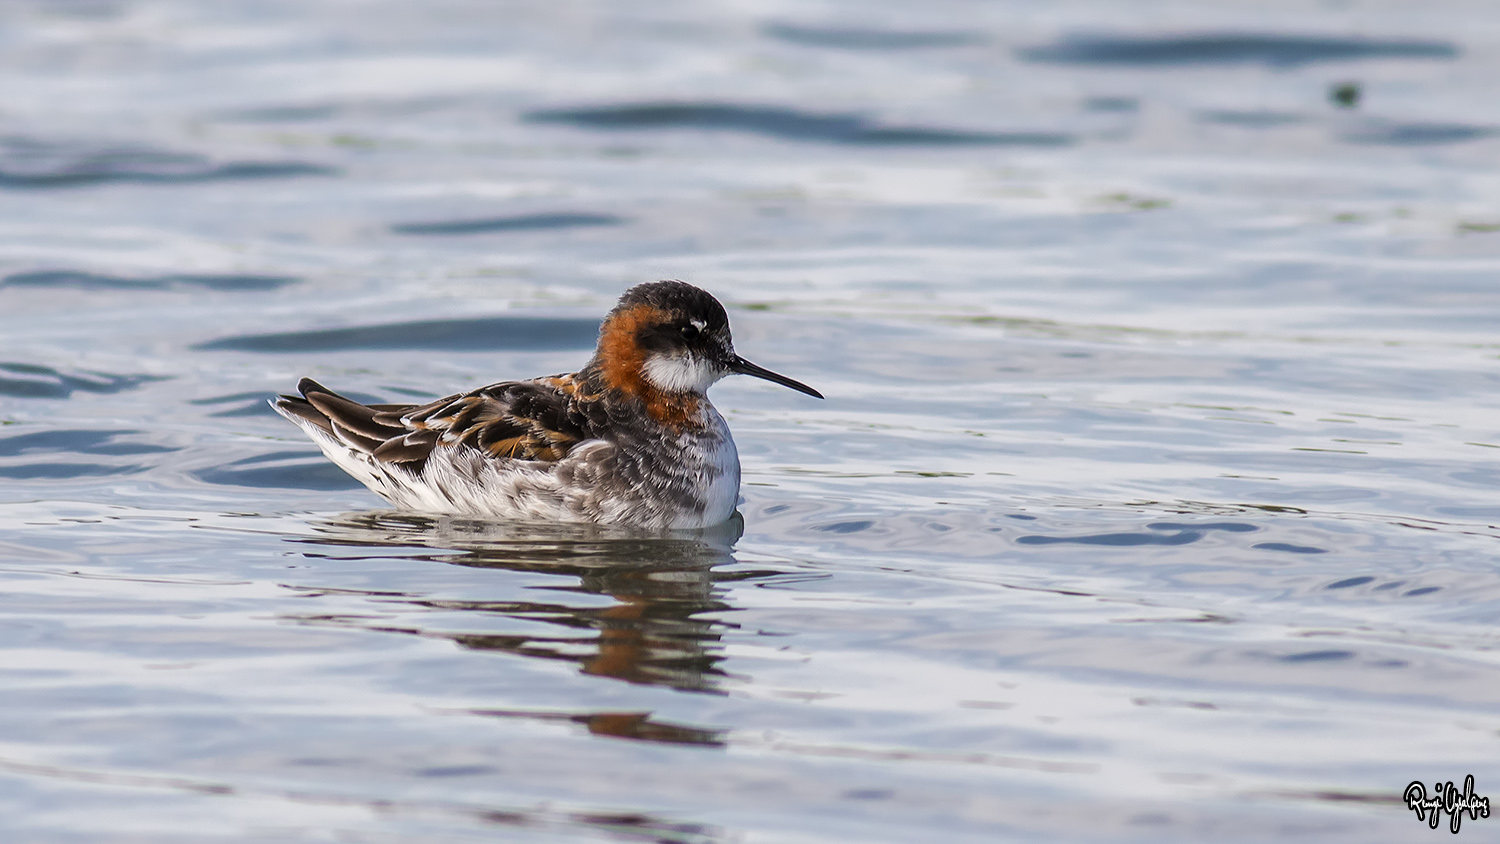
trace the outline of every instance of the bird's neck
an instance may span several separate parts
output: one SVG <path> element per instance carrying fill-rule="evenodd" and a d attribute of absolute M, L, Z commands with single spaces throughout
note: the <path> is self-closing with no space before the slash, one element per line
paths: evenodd
<path fill-rule="evenodd" d="M 647 378 L 639 365 L 628 365 L 631 361 L 597 353 L 580 374 L 592 393 L 600 396 L 602 400 L 618 404 L 637 411 L 664 427 L 675 431 L 694 430 L 705 427 L 703 405 L 707 398 L 695 392 L 668 392 L 658 387 Z"/>

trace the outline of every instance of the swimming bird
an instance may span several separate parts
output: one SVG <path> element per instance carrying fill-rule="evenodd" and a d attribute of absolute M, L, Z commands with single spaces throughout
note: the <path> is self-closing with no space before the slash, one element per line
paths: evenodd
<path fill-rule="evenodd" d="M 716 525 L 730 518 L 737 504 L 741 474 L 737 450 L 725 421 L 705 395 L 709 387 L 728 374 L 752 375 L 822 399 L 814 388 L 746 361 L 735 352 L 725 308 L 707 292 L 681 281 L 656 281 L 631 287 L 603 320 L 594 356 L 576 373 L 497 383 L 423 404 L 362 405 L 304 377 L 298 385 L 299 396 L 279 396 L 271 404 L 283 416 L 300 426 L 335 464 L 400 509 L 531 522 L 588 522 L 648 529 L 690 529 Z"/>

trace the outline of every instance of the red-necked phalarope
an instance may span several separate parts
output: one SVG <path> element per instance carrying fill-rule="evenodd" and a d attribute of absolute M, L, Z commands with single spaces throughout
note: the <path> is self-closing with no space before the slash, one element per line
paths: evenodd
<path fill-rule="evenodd" d="M 335 464 L 398 507 L 421 511 L 528 521 L 591 522 L 654 529 L 701 528 L 729 520 L 738 502 L 740 469 L 737 451 L 725 421 L 704 394 L 711 385 L 730 373 L 753 375 L 822 399 L 817 390 L 744 360 L 734 352 L 726 311 L 709 293 L 678 280 L 640 284 L 626 292 L 602 323 L 595 356 L 577 373 L 495 384 L 421 405 L 361 405 L 305 378 L 297 384 L 301 397 L 283 396 L 271 402 L 278 412 L 301 427 Z"/>

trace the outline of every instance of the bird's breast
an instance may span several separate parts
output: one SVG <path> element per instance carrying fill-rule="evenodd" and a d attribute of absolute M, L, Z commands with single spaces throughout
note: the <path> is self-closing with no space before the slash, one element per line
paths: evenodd
<path fill-rule="evenodd" d="M 706 481 L 702 490 L 704 521 L 702 526 L 717 524 L 726 520 L 732 515 L 738 503 L 741 478 L 741 469 L 736 447 L 726 423 L 717 411 L 705 401 L 707 421 L 705 441 L 704 458 L 704 477 Z"/>
<path fill-rule="evenodd" d="M 740 467 L 737 451 L 725 421 L 706 399 L 700 399 L 698 414 L 691 425 L 674 431 L 664 427 L 648 436 L 623 438 L 615 444 L 615 487 L 621 504 L 637 514 L 619 520 L 674 528 L 699 528 L 727 521 L 738 503 Z"/>

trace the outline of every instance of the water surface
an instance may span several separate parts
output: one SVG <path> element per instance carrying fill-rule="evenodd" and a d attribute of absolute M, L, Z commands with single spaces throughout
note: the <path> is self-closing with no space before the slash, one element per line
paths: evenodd
<path fill-rule="evenodd" d="M 1500 572 L 1500 136 L 1500 18 L 1470 3 L 1174 3 L 706 4 L 282 3 L 94 0 L 6 4 L 0 20 L 0 678 L 0 838 L 22 842 L 385 841 L 956 842 L 1428 841 L 1434 834 L 1399 802 L 1407 783 L 1475 779 L 1480 795 L 1500 789 Z M 599 318 L 629 284 L 674 276 L 705 286 L 728 304 L 741 354 L 822 390 L 825 402 L 745 378 L 714 387 L 745 463 L 741 519 L 703 535 L 651 537 L 604 529 L 510 525 L 396 513 L 335 468 L 265 403 L 307 375 L 363 401 L 420 402 L 487 382 L 574 370 L 587 358 Z M 1329 91 L 1359 83 L 1358 108 L 1336 108 Z M 1478 819 L 1459 834 L 1482 841 L 1498 821 Z"/>

